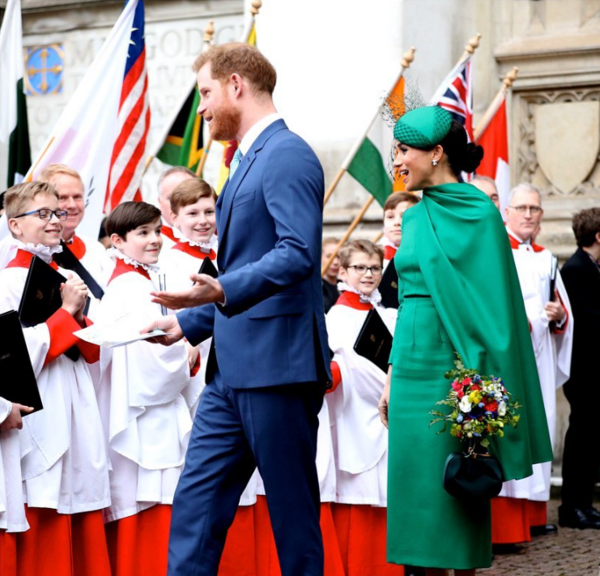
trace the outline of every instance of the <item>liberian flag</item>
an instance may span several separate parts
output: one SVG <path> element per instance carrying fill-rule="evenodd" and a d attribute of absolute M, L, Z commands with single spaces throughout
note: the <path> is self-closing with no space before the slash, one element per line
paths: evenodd
<path fill-rule="evenodd" d="M 510 176 L 508 152 L 508 135 L 506 109 L 506 101 L 504 97 L 494 115 L 477 140 L 477 144 L 481 145 L 484 149 L 484 158 L 475 172 L 479 175 L 487 176 L 495 180 L 499 195 L 502 215 L 508 203 L 508 198 L 510 190 Z"/>
<path fill-rule="evenodd" d="M 2 157 L 6 152 L 8 157 L 7 174 L 7 188 L 20 183 L 31 165 L 26 102 L 23 86 L 23 58 L 22 35 L 21 6 L 20 0 L 8 0 L 0 32 L 0 103 L 0 144 L 2 148 Z"/>
<path fill-rule="evenodd" d="M 380 113 L 381 107 L 371 123 L 364 137 L 355 144 L 341 166 L 358 181 L 375 199 L 382 207 L 389 195 L 395 190 L 402 189 L 394 184 L 390 168 L 390 158 L 393 142 L 393 134 Z M 389 96 L 396 108 L 404 100 L 404 78 L 400 77 Z"/>
<path fill-rule="evenodd" d="M 143 0 L 139 0 L 136 5 L 130 39 L 130 44 L 124 72 L 118 116 L 118 135 L 115 142 L 111 160 L 109 180 L 107 188 L 105 209 L 108 212 L 122 202 L 136 199 L 141 200 L 139 189 L 144 170 L 147 141 L 151 118 L 148 94 L 148 81 L 146 67 L 146 57 L 144 37 L 144 7 Z"/>
<path fill-rule="evenodd" d="M 470 56 L 455 66 L 444 80 L 432 98 L 431 102 L 449 111 L 452 115 L 466 130 L 470 141 L 473 141 L 473 101 Z"/>
<path fill-rule="evenodd" d="M 112 157 L 108 151 L 114 150 L 116 140 L 122 127 L 119 121 L 119 114 L 124 75 L 132 38 L 132 30 L 139 5 L 143 5 L 142 0 L 130 0 L 125 6 L 118 20 L 64 110 L 26 178 L 30 180 L 37 178 L 41 170 L 51 163 L 63 163 L 78 171 L 84 181 L 86 196 L 86 212 L 79 229 L 84 236 L 97 237 L 102 217 Z"/>

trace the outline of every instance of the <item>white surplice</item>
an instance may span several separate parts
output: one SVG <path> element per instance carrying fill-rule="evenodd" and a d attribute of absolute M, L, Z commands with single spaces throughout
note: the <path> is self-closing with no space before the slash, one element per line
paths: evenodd
<path fill-rule="evenodd" d="M 526 312 L 531 328 L 531 335 L 550 435 L 553 447 L 556 433 L 556 390 L 568 380 L 570 372 L 574 320 L 568 296 L 559 272 L 557 270 L 555 286 L 567 315 L 563 329 L 558 333 L 551 332 L 549 319 L 544 309 L 550 298 L 550 278 L 552 266 L 552 254 L 548 250 L 536 249 L 526 244 L 521 244 L 518 249 L 513 249 L 513 254 L 524 299 Z M 551 462 L 533 465 L 533 475 L 525 479 L 506 482 L 500 495 L 508 497 L 521 498 L 537 501 L 548 501 L 550 496 Z"/>
<path fill-rule="evenodd" d="M 386 374 L 369 361 L 355 352 L 353 347 L 369 311 L 337 303 L 328 313 L 326 319 L 330 347 L 334 353 L 333 361 L 339 365 L 342 379 L 336 390 L 326 396 L 331 416 L 331 426 L 337 471 L 337 502 L 348 504 L 365 504 L 383 507 L 387 505 L 387 461 L 388 439 L 387 431 L 380 420 L 378 405 L 385 382 Z M 397 310 L 375 306 L 393 336 L 395 326 Z"/>
<path fill-rule="evenodd" d="M 143 341 L 112 349 L 101 349 L 102 377 L 97 391 L 103 420 L 112 468 L 110 476 L 112 504 L 105 512 L 105 521 L 109 522 L 135 514 L 156 504 L 172 504 L 174 493 L 183 465 L 192 423 L 188 407 L 182 392 L 189 383 L 190 377 L 186 346 L 183 340 L 167 347 Z M 154 282 L 131 266 L 130 270 L 117 274 L 122 262 L 118 262 L 114 278 L 110 281 L 100 307 L 102 317 L 108 320 L 127 313 L 130 318 L 137 319 L 141 328 L 162 316 L 160 306 L 151 302 L 150 292 L 158 288 Z"/>

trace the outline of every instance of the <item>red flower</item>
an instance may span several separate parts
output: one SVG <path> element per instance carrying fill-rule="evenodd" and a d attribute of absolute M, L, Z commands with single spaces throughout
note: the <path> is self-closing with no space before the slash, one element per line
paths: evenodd
<path fill-rule="evenodd" d="M 488 411 L 493 412 L 498 410 L 498 402 L 494 400 L 491 401 L 485 404 L 485 409 Z"/>
<path fill-rule="evenodd" d="M 457 395 L 458 399 L 462 399 L 464 396 L 465 395 L 463 390 L 461 389 L 457 391 Z"/>
<path fill-rule="evenodd" d="M 482 389 L 479 385 L 475 384 L 471 387 L 471 391 L 481 391 Z"/>
<path fill-rule="evenodd" d="M 471 378 L 469 377 L 467 377 L 463 379 L 461 383 L 463 386 L 467 386 L 471 384 L 472 382 Z"/>
<path fill-rule="evenodd" d="M 462 384 L 458 383 L 459 382 L 455 379 L 452 383 L 451 385 L 453 390 L 457 391 L 462 390 Z"/>

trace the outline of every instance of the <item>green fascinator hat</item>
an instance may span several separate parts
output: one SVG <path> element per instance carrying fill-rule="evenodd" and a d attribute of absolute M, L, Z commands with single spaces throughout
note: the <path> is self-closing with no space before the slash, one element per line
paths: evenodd
<path fill-rule="evenodd" d="M 452 115 L 447 111 L 438 106 L 424 106 L 410 111 L 401 116 L 396 123 L 394 127 L 394 138 L 398 141 L 410 146 L 418 148 L 430 148 L 441 142 L 448 133 L 452 123 Z"/>

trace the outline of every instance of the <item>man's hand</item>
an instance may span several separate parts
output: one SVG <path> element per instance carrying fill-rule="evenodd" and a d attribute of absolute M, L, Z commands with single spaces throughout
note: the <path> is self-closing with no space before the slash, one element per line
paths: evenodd
<path fill-rule="evenodd" d="M 555 292 L 555 297 L 554 301 L 548 302 L 545 307 L 545 311 L 547 315 L 549 320 L 555 322 L 560 323 L 565 317 L 566 313 L 558 296 L 558 292 Z"/>
<path fill-rule="evenodd" d="M 0 431 L 5 432 L 14 429 L 22 429 L 23 425 L 22 419 L 21 412 L 25 413 L 29 413 L 33 411 L 33 408 L 17 403 L 13 403 L 11 412 L 8 416 L 0 426 Z"/>
<path fill-rule="evenodd" d="M 189 289 L 185 291 L 173 292 L 160 291 L 150 292 L 153 297 L 152 301 L 170 309 L 177 310 L 184 308 L 194 307 L 210 303 L 224 302 L 225 298 L 221 284 L 210 276 L 205 274 L 194 274 L 189 277 L 195 284 Z"/>
<path fill-rule="evenodd" d="M 161 329 L 169 334 L 165 336 L 159 336 L 146 340 L 149 342 L 161 344 L 167 346 L 169 346 L 177 342 L 183 338 L 183 332 L 175 315 L 171 315 L 163 317 L 142 329 L 139 333 L 143 334 L 157 329 Z"/>

